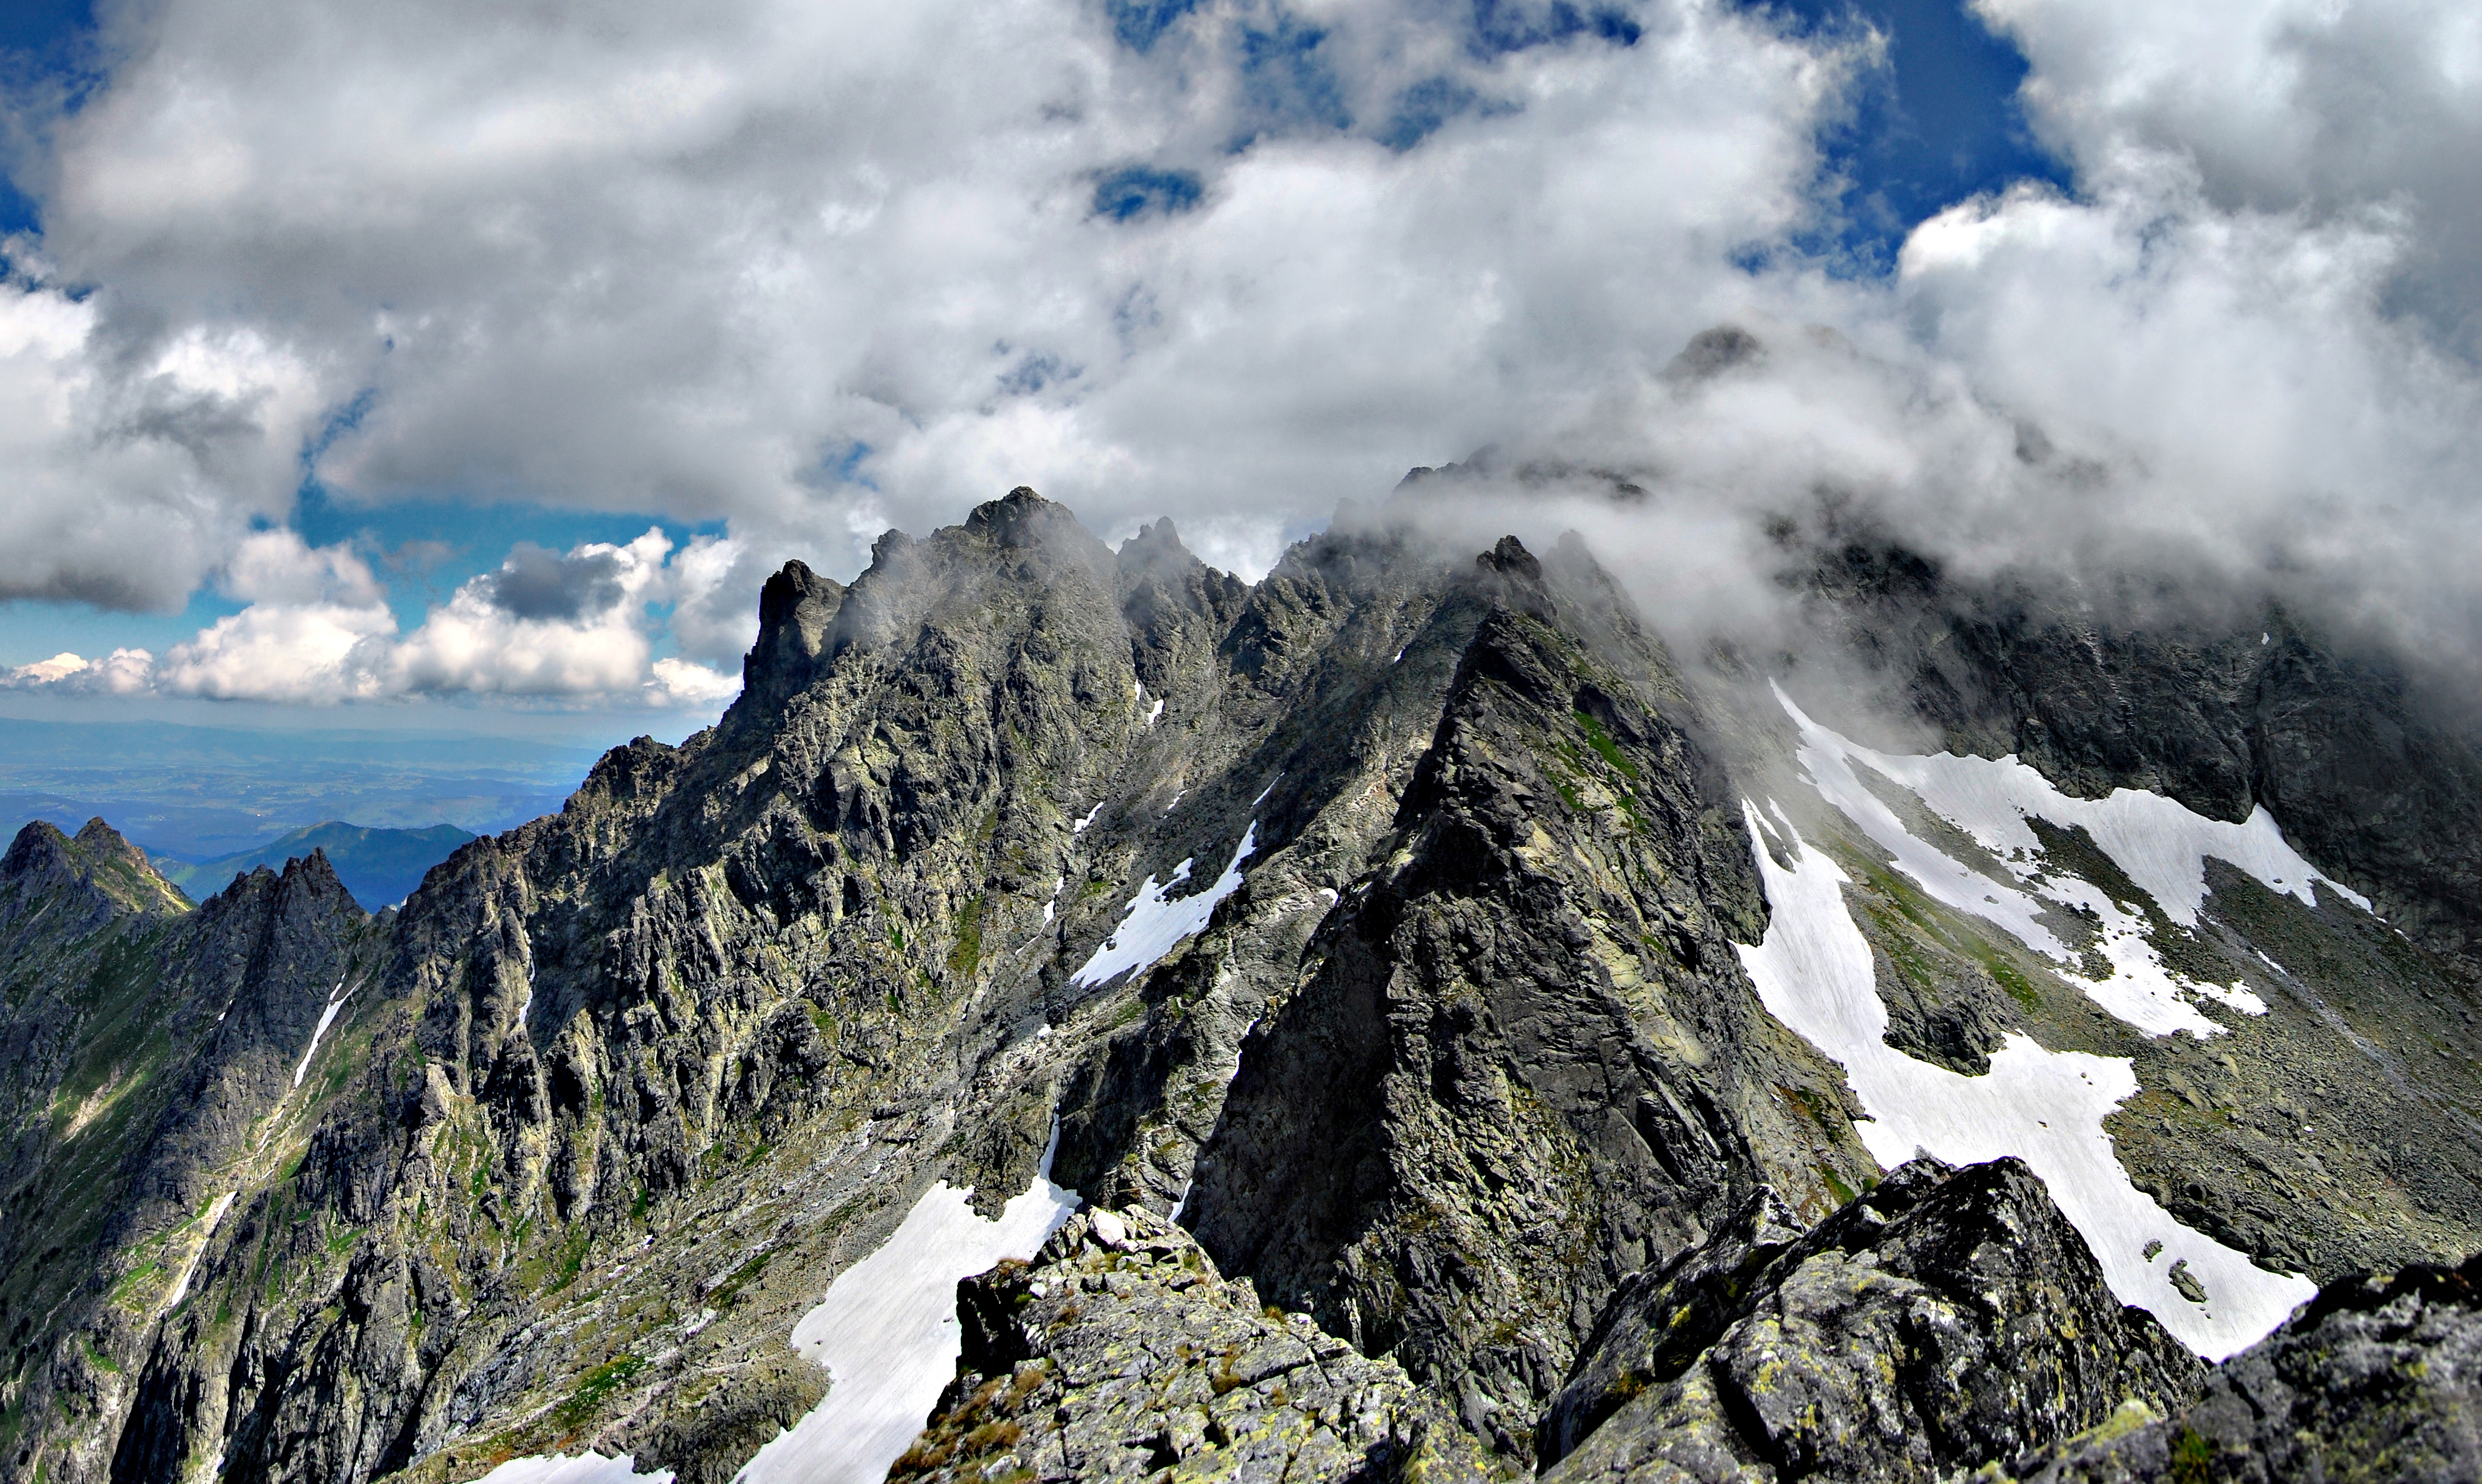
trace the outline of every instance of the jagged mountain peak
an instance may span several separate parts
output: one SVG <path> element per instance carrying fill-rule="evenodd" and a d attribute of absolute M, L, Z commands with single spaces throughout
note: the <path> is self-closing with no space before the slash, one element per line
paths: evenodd
<path fill-rule="evenodd" d="M 113 910 L 150 914 L 186 911 L 191 904 L 186 895 L 157 872 L 144 851 L 96 816 L 72 838 L 45 820 L 31 821 L 21 829 L 0 860 L 0 887 L 16 887 L 22 898 L 61 890 L 83 890 Z"/>
<path fill-rule="evenodd" d="M 301 898 L 349 909 L 357 914 L 363 911 L 344 885 L 323 848 L 314 846 L 306 855 L 287 857 L 280 869 L 262 864 L 234 875 L 224 890 L 210 897 L 201 906 L 229 906 L 245 898 Z"/>
<path fill-rule="evenodd" d="M 1085 555 L 1102 545 L 1066 506 L 1048 500 L 1029 486 L 1019 485 L 1001 498 L 984 503 L 970 511 L 962 529 L 966 534 L 986 540 L 1005 550 L 1062 541 Z"/>
<path fill-rule="evenodd" d="M 1182 544 L 1173 519 L 1165 516 L 1153 522 L 1142 524 L 1137 532 L 1122 542 L 1115 556 L 1125 580 L 1151 572 L 1175 581 L 1205 565 Z"/>

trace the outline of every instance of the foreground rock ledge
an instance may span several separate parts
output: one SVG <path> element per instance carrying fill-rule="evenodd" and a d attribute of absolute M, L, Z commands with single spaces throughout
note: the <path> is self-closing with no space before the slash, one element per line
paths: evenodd
<path fill-rule="evenodd" d="M 1413 1387 L 1393 1361 L 1366 1359 L 1301 1315 L 1262 1307 L 1249 1280 L 1226 1281 L 1187 1233 L 1142 1209 L 1082 1212 L 1056 1232 L 1031 1263 L 1010 1263 L 959 1285 L 964 1367 L 943 1396 L 929 1429 L 890 1471 L 890 1480 L 1251 1479 L 1422 1481 L 1448 1484 L 1497 1477 L 1467 1436 Z"/>
<path fill-rule="evenodd" d="M 2053 1484 L 2130 1484 L 2136 1481 L 2420 1481 L 2439 1484 L 2482 1478 L 2482 1255 L 2454 1269 L 2416 1265 L 2388 1278 L 2367 1277 L 2332 1284 L 2266 1340 L 2213 1370 L 2198 1401 L 2170 1419 L 2132 1404 L 2098 1428 L 2008 1475 L 1987 1469 L 1979 1484 L 1994 1484 L 2013 1476 Z"/>

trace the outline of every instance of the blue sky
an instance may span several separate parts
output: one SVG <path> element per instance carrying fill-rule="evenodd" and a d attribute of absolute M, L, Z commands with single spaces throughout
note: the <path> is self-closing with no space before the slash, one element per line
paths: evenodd
<path fill-rule="evenodd" d="M 1747 533 L 1829 485 L 1876 502 L 1889 523 L 1978 560 L 2155 560 L 2177 547 L 2216 571 L 2312 573 L 2325 593 L 2441 593 L 2405 630 L 2459 625 L 2466 580 L 2435 557 L 2469 539 L 2475 452 L 2482 44 L 2448 0 L 2209 0 L 2178 9 L 2113 0 L 1866 0 L 1716 8 L 1687 0 L 1006 0 L 903 7 L 729 0 L 695 10 L 619 0 L 592 30 L 524 8 L 456 20 L 424 0 L 346 14 L 309 0 L 166 0 L 123 14 L 109 57 L 81 6 L 17 5 L 0 19 L 14 247 L 0 316 L 0 687 L 20 706 L 276 707 L 323 725 L 365 715 L 711 716 L 731 694 L 760 580 L 790 556 L 849 577 L 886 527 L 927 530 L 1022 482 L 1065 500 L 1109 538 L 1168 513 L 1205 559 L 1253 576 L 1344 501 L 1490 445 L 1518 462 L 1617 469 L 1664 497 L 1609 530 L 1610 549 L 1660 619 L 1698 623 L 1766 602 Z M 1691 336 L 1722 323 L 1751 330 L 1767 354 L 1713 387 L 1666 373 Z M 2337 542 L 2354 509 L 2387 510 L 2393 543 Z"/>

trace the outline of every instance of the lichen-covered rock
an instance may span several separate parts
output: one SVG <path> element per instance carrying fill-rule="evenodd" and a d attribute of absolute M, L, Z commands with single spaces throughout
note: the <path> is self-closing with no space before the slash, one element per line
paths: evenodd
<path fill-rule="evenodd" d="M 2174 1407 L 2193 1393 L 2201 1366 L 2148 1315 L 2118 1303 L 2085 1244 L 2022 1161 L 2004 1159 L 1957 1171 L 1926 1159 L 1909 1163 L 1809 1234 L 1788 1241 L 1780 1211 L 1762 1194 L 1706 1248 L 1624 1293 L 1546 1423 L 1546 1452 L 1566 1452 L 1546 1481 L 1934 1480 L 2069 1436 L 2102 1422 L 2125 1401 Z"/>
<path fill-rule="evenodd" d="M 1424 1481 L 1447 1484 L 1493 1477 L 1472 1441 L 1389 1360 L 1365 1358 L 1303 1315 L 1263 1307 L 1248 1280 L 1226 1281 L 1187 1233 L 1142 1208 L 1085 1212 L 1055 1233 L 1031 1263 L 1012 1263 L 959 1285 L 965 1333 L 964 1368 L 943 1396 L 930 1427 L 891 1471 L 891 1480 L 1148 1480 Z"/>
<path fill-rule="evenodd" d="M 2423 1266 L 2330 1285 L 2273 1335 L 2211 1371 L 2197 1401 L 2169 1418 L 2134 1408 L 2041 1456 L 2019 1461 L 2006 1472 L 2044 1484 L 2135 1484 L 2139 1481 L 2247 1481 L 2251 1484 L 2357 1484 L 2361 1481 L 2444 1484 L 2482 1477 L 2482 1256 L 2455 1269 Z"/>

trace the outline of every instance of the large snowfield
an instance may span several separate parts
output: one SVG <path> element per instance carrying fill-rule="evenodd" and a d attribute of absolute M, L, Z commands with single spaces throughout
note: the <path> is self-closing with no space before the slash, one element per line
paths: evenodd
<path fill-rule="evenodd" d="M 2368 899 L 2320 874 L 2291 848 L 2262 806 L 2239 824 L 2208 819 L 2165 796 L 2125 788 L 2095 801 L 2067 795 L 2017 758 L 1888 755 L 1856 743 L 1810 718 L 1779 690 L 1777 697 L 1801 730 L 1797 756 L 1821 794 L 1891 858 L 1894 868 L 1941 904 L 1989 921 L 2054 962 L 2073 982 L 2112 1014 L 2152 1036 L 2182 1030 L 2207 1037 L 2224 1031 L 2195 1006 L 2202 997 L 2252 1013 L 2264 1013 L 2264 1002 L 2241 985 L 2201 984 L 2168 970 L 2149 936 L 2145 920 L 2124 909 L 2106 891 L 2046 858 L 2028 819 L 2041 819 L 2063 829 L 2083 827 L 2099 848 L 2180 927 L 2194 927 L 2205 894 L 2205 859 L 2224 860 L 2271 887 L 2315 906 L 2314 883 L 2368 911 Z M 1993 856 L 2015 885 L 1977 872 L 1914 835 L 1856 771 L 1857 764 L 1905 790 Z M 2041 918 L 2052 903 L 2090 911 L 2101 928 L 2100 950 L 2113 973 L 2090 978 L 2070 972 L 2077 956 Z"/>
<path fill-rule="evenodd" d="M 2034 1168 L 2091 1248 L 2119 1297 L 2151 1313 L 2196 1352 L 2217 1361 L 2258 1341 L 2316 1290 L 2310 1278 L 2273 1273 L 2176 1220 L 2129 1181 L 2101 1124 L 2139 1086 L 2128 1059 L 2047 1051 L 2024 1034 L 2009 1034 L 1985 1076 L 1967 1077 L 1908 1055 L 1884 1041 L 1889 1018 L 1876 989 L 1872 951 L 1843 899 L 1848 874 L 1772 803 L 1767 811 L 1743 803 L 1772 915 L 1762 945 L 1740 951 L 1766 1008 L 1840 1064 L 1870 1118 L 1856 1127 L 1874 1159 L 1888 1168 L 1922 1151 L 1958 1165 L 2016 1155 Z M 2046 901 L 2090 908 L 2102 924 L 2110 976 L 2060 975 L 2118 1017 L 2149 1034 L 2223 1032 L 2196 1007 L 2201 997 L 2256 1014 L 2266 1006 L 2241 986 L 2198 985 L 2165 967 L 2137 918 L 2099 888 L 2044 859 L 2028 817 L 2085 829 L 2103 852 L 2177 924 L 2195 926 L 2205 898 L 2205 858 L 2221 859 L 2308 902 L 2322 886 L 2366 909 L 2366 900 L 2322 876 L 2294 852 L 2262 809 L 2239 825 L 2200 817 L 2170 798 L 2124 790 L 2100 801 L 2070 798 L 2017 759 L 1895 756 L 1860 746 L 1811 719 L 1777 691 L 1802 734 L 1797 755 L 1820 794 L 1931 898 L 1994 924 L 2064 967 L 2076 959 L 2042 920 Z M 1857 763 L 1899 786 L 1999 860 L 2015 886 L 1969 868 L 1915 835 L 1854 770 Z M 2183 1296 L 2171 1276 L 2177 1263 L 2205 1290 L 2203 1305 Z M 1770 838 L 1791 864 L 1777 864 Z"/>
<path fill-rule="evenodd" d="M 1027 1190 L 1009 1201 L 997 1221 L 983 1220 L 967 1204 L 969 1192 L 939 1184 L 924 1194 L 885 1243 L 834 1279 L 823 1300 L 797 1322 L 791 1338 L 794 1348 L 831 1372 L 831 1391 L 817 1407 L 761 1449 L 736 1477 L 736 1484 L 877 1484 L 921 1431 L 962 1351 L 962 1329 L 956 1315 L 957 1283 L 1008 1258 L 1026 1259 L 1078 1209 L 1081 1197 L 1048 1179 L 1058 1137 L 1056 1126 L 1037 1175 Z"/>

